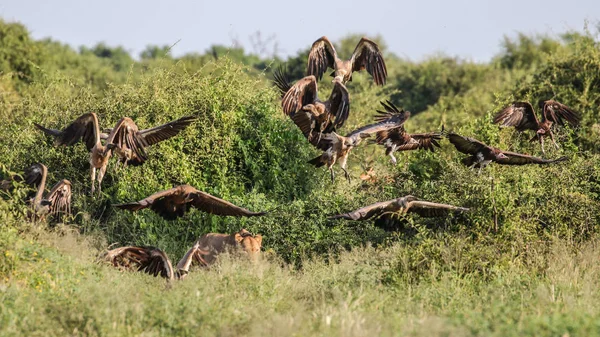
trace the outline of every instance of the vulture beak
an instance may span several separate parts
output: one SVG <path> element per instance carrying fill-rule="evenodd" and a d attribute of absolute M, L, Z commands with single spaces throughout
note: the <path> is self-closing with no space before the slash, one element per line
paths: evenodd
<path fill-rule="evenodd" d="M 537 134 L 540 135 L 544 134 L 547 132 L 543 129 L 539 129 L 538 131 L 537 129 Z"/>

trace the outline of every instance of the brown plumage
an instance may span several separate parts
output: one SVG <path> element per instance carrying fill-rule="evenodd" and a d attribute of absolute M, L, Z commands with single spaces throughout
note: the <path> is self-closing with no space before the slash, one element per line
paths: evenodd
<path fill-rule="evenodd" d="M 466 137 L 450 132 L 447 136 L 449 140 L 456 148 L 460 152 L 471 155 L 462 160 L 463 164 L 471 168 L 478 167 L 480 173 L 482 169 L 492 162 L 496 162 L 503 165 L 515 165 L 538 164 L 548 164 L 567 160 L 567 157 L 562 157 L 553 160 L 549 160 L 518 153 L 504 151 L 494 147 L 487 145 L 480 141 L 473 138 Z"/>
<path fill-rule="evenodd" d="M 315 130 L 320 134 L 330 132 L 342 126 L 349 116 L 350 107 L 349 96 L 347 89 L 340 81 L 334 81 L 334 86 L 328 100 L 322 101 L 318 98 L 317 81 L 314 76 L 308 76 L 301 79 L 292 85 L 288 82 L 287 77 L 280 69 L 275 75 L 275 83 L 282 94 L 282 104 L 283 112 L 290 117 L 303 133 L 306 137 L 312 137 L 312 131 Z"/>
<path fill-rule="evenodd" d="M 580 116 L 566 105 L 553 100 L 541 100 L 538 105 L 542 112 L 542 121 L 538 120 L 532 105 L 528 102 L 515 102 L 498 113 L 495 117 L 493 123 L 506 127 L 513 126 L 519 131 L 531 130 L 536 131 L 536 135 L 529 141 L 533 141 L 537 138 L 541 144 L 542 150 L 545 154 L 543 138 L 549 135 L 554 144 L 558 149 L 558 144 L 555 142 L 554 135 L 551 129 L 554 123 L 558 123 L 563 125 L 565 121 L 575 127 L 579 125 L 580 120 Z"/>
<path fill-rule="evenodd" d="M 140 210 L 145 208 L 149 208 L 167 220 L 173 220 L 186 214 L 191 208 L 195 208 L 211 214 L 242 217 L 259 216 L 266 214 L 266 212 L 252 212 L 246 209 L 236 206 L 229 202 L 201 191 L 189 185 L 181 185 L 176 187 L 156 193 L 140 201 L 122 204 L 112 205 L 115 207 L 132 211 Z"/>
<path fill-rule="evenodd" d="M 177 270 L 174 269 L 170 260 L 165 252 L 158 248 L 150 246 L 127 246 L 109 250 L 104 256 L 104 260 L 111 263 L 113 266 L 123 270 L 144 272 L 153 276 L 160 276 L 168 280 L 179 279 L 183 279 L 188 273 L 192 261 L 196 261 L 203 265 L 208 265 L 201 255 L 209 252 L 200 249 L 197 242 L 183 257 L 178 264 Z"/>
<path fill-rule="evenodd" d="M 147 129 L 139 130 L 136 124 L 128 117 L 121 118 L 117 123 L 113 129 L 107 129 L 110 133 L 107 139 L 107 144 L 115 144 L 114 150 L 120 158 L 120 161 L 127 165 L 142 165 L 147 159 L 147 155 L 144 148 L 176 136 L 198 118 L 194 116 L 186 116 L 162 125 Z"/>
<path fill-rule="evenodd" d="M 447 215 L 450 211 L 468 211 L 468 208 L 459 207 L 451 205 L 423 201 L 411 195 L 387 201 L 380 202 L 366 206 L 354 211 L 348 213 L 340 214 L 329 217 L 331 219 L 343 219 L 360 221 L 369 219 L 387 214 L 400 214 L 415 213 L 423 217 L 439 217 Z"/>
<path fill-rule="evenodd" d="M 393 163 L 396 164 L 396 159 L 393 152 L 400 151 L 406 151 L 422 149 L 434 152 L 435 147 L 440 147 L 439 142 L 442 138 L 442 133 L 437 132 L 410 134 L 406 131 L 404 125 L 399 126 L 399 127 L 392 129 L 380 131 L 376 135 L 375 143 L 385 146 L 386 151 L 386 155 L 389 155 Z M 405 113 L 407 120 L 410 116 L 410 111 L 399 110 L 394 104 L 389 101 L 379 103 L 388 111 L 393 111 L 397 113 Z"/>
<path fill-rule="evenodd" d="M 47 176 L 47 168 L 44 164 L 37 163 L 28 169 L 28 172 L 25 178 L 26 181 L 37 182 L 37 191 L 35 196 L 31 201 L 32 214 L 36 217 L 43 219 L 47 216 L 53 216 L 61 214 L 66 215 L 71 215 L 71 205 L 72 191 L 70 181 L 64 179 L 56 183 L 49 192 L 44 197 L 44 193 Z"/>
<path fill-rule="evenodd" d="M 79 117 L 72 123 L 62 130 L 48 129 L 38 124 L 34 125 L 47 134 L 55 137 L 55 144 L 67 146 L 74 145 L 80 140 L 85 143 L 90 155 L 90 175 L 92 182 L 91 193 L 95 192 L 95 182 L 98 181 L 98 189 L 101 193 L 101 183 L 105 174 L 110 157 L 113 149 L 117 153 L 123 162 L 135 165 L 141 164 L 148 158 L 144 148 L 176 135 L 188 125 L 196 119 L 191 115 L 160 126 L 140 131 L 132 120 L 127 117 L 121 118 L 110 131 L 108 135 L 101 133 L 96 113 L 90 112 Z M 101 139 L 106 139 L 106 145 L 102 144 Z"/>
<path fill-rule="evenodd" d="M 104 257 L 105 260 L 109 262 L 115 267 L 125 270 L 134 271 L 140 271 L 155 276 L 161 275 L 160 276 L 169 280 L 173 280 L 175 277 L 175 273 L 168 257 L 163 251 L 155 247 L 146 246 L 142 247 L 136 246 L 127 246 L 109 250 Z"/>
<path fill-rule="evenodd" d="M 355 71 L 367 70 L 368 73 L 373 76 L 374 82 L 378 85 L 384 85 L 387 77 L 387 69 L 382 55 L 377 44 L 371 40 L 364 37 L 360 40 L 349 60 L 340 60 L 333 45 L 327 37 L 323 36 L 312 44 L 308 58 L 307 75 L 313 75 L 321 80 L 324 73 L 328 67 L 335 70 L 331 75 L 336 79 L 340 80 L 344 84 L 352 79 L 352 73 Z"/>
<path fill-rule="evenodd" d="M 310 142 L 319 149 L 324 151 L 323 154 L 308 162 L 316 167 L 320 167 L 326 165 L 331 174 L 332 183 L 335 177 L 333 169 L 333 165 L 338 161 L 344 173 L 347 180 L 350 181 L 350 176 L 346 168 L 348 155 L 352 148 L 356 147 L 363 139 L 368 137 L 372 134 L 399 127 L 405 122 L 408 116 L 404 111 L 396 111 L 392 109 L 385 111 L 378 111 L 379 115 L 376 118 L 376 123 L 365 126 L 355 130 L 345 136 L 341 136 L 334 132 L 326 134 L 319 140 Z"/>

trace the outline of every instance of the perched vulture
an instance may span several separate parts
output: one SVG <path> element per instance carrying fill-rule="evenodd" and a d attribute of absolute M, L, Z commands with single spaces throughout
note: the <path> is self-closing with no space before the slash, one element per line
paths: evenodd
<path fill-rule="evenodd" d="M 323 36 L 312 44 L 308 58 L 307 75 L 313 75 L 321 80 L 324 73 L 328 67 L 334 69 L 332 76 L 344 84 L 348 81 L 352 81 L 352 73 L 355 71 L 367 70 L 368 73 L 373 76 L 374 82 L 378 85 L 384 85 L 386 81 L 387 73 L 385 62 L 377 44 L 371 40 L 363 37 L 359 42 L 349 60 L 340 60 L 333 45 L 327 37 Z"/>
<path fill-rule="evenodd" d="M 331 174 L 332 183 L 334 180 L 334 175 L 333 166 L 338 160 L 347 180 L 350 181 L 350 176 L 346 168 L 347 160 L 348 155 L 351 149 L 355 147 L 364 139 L 375 133 L 396 128 L 402 125 L 409 116 L 403 111 L 398 112 L 391 109 L 385 111 L 378 111 L 379 115 L 376 118 L 376 123 L 365 126 L 355 130 L 345 136 L 341 136 L 334 132 L 326 134 L 317 142 L 311 142 L 319 149 L 324 151 L 323 154 L 308 162 L 316 167 L 320 167 L 326 165 Z"/>
<path fill-rule="evenodd" d="M 533 141 L 537 138 L 541 145 L 543 154 L 545 152 L 543 138 L 549 135 L 556 148 L 559 147 L 554 138 L 551 128 L 554 123 L 558 123 L 563 125 L 565 121 L 575 127 L 579 125 L 580 120 L 580 116 L 567 106 L 556 101 L 552 100 L 540 100 L 539 107 L 542 111 L 542 119 L 540 122 L 532 106 L 529 102 L 515 102 L 498 113 L 495 117 L 493 122 L 504 127 L 514 126 L 518 131 L 532 130 L 536 131 L 536 135 L 529 141 Z"/>
<path fill-rule="evenodd" d="M 382 216 L 386 214 L 400 214 L 415 213 L 423 217 L 442 217 L 453 211 L 469 211 L 468 208 L 459 207 L 451 205 L 423 201 L 411 195 L 398 198 L 392 200 L 380 202 L 370 205 L 348 213 L 340 214 L 329 217 L 331 219 L 343 219 L 360 221 Z"/>
<path fill-rule="evenodd" d="M 402 125 L 396 128 L 377 132 L 375 142 L 376 143 L 385 147 L 386 151 L 386 155 L 389 155 L 393 163 L 396 164 L 396 159 L 393 152 L 400 151 L 406 151 L 422 149 L 434 152 L 435 147 L 440 147 L 439 142 L 442 138 L 442 133 L 437 132 L 410 134 L 406 131 L 404 125 Z M 396 113 L 405 113 L 407 120 L 410 116 L 410 111 L 399 110 L 394 104 L 389 101 L 379 103 L 388 111 L 393 111 Z"/>
<path fill-rule="evenodd" d="M 101 184 L 113 149 L 123 162 L 138 165 L 143 163 L 147 158 L 145 148 L 158 142 L 175 136 L 196 118 L 192 116 L 184 117 L 172 122 L 156 127 L 139 131 L 134 122 L 128 117 L 121 118 L 110 131 L 109 135 L 101 134 L 98 119 L 96 113 L 90 112 L 81 116 L 62 130 L 48 129 L 38 124 L 34 125 L 47 134 L 55 137 L 55 144 L 68 146 L 76 144 L 80 139 L 84 142 L 90 154 L 90 174 L 92 182 L 92 195 L 95 191 L 96 171 L 98 169 L 98 189 L 101 193 Z M 106 145 L 101 144 L 101 138 L 106 140 Z"/>
<path fill-rule="evenodd" d="M 320 137 L 322 133 L 328 133 L 342 126 L 349 116 L 350 107 L 349 96 L 347 89 L 340 81 L 334 81 L 334 86 L 332 91 L 328 100 L 322 101 L 318 98 L 317 81 L 314 76 L 308 76 L 301 79 L 293 85 L 290 84 L 285 73 L 281 70 L 275 71 L 275 83 L 282 94 L 282 104 L 283 112 L 290 117 L 303 133 L 306 137 L 312 137 L 313 130 L 318 131 Z"/>
<path fill-rule="evenodd" d="M 471 155 L 462 160 L 462 163 L 470 168 L 478 167 L 480 173 L 482 169 L 492 162 L 497 162 L 498 164 L 509 165 L 542 164 L 548 164 L 567 160 L 567 157 L 561 157 L 557 159 L 550 160 L 512 152 L 504 151 L 485 144 L 478 140 L 472 138 L 461 136 L 451 131 L 447 136 L 449 140 L 456 148 L 460 152 Z"/>
<path fill-rule="evenodd" d="M 258 216 L 266 215 L 266 212 L 252 212 L 246 209 L 236 206 L 229 202 L 201 191 L 189 185 L 182 185 L 156 193 L 140 201 L 122 204 L 112 205 L 115 207 L 132 211 L 149 208 L 165 219 L 172 220 L 183 216 L 193 207 L 208 213 L 219 215 L 243 217 Z"/>
<path fill-rule="evenodd" d="M 56 183 L 52 188 L 48 194 L 44 197 L 44 193 L 47 176 L 47 168 L 44 164 L 37 163 L 30 167 L 25 177 L 25 181 L 33 182 L 33 183 L 37 182 L 37 193 L 31 202 L 32 212 L 34 216 L 43 219 L 48 215 L 52 216 L 60 214 L 71 215 L 71 196 L 72 198 L 71 184 L 69 180 L 64 179 Z"/>

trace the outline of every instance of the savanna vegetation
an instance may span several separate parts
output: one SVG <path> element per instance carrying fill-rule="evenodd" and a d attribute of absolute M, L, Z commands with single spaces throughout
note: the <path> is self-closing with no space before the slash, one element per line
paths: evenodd
<path fill-rule="evenodd" d="M 308 49 L 286 60 L 247 53 L 243 49 L 215 46 L 203 53 L 172 57 L 167 46 L 150 46 L 136 59 L 123 48 L 101 44 L 77 49 L 51 40 L 33 40 L 23 25 L 0 20 L 0 165 L 5 178 L 38 161 L 47 165 L 51 182 L 67 177 L 74 185 L 73 216 L 66 224 L 40 224 L 27 221 L 26 187 L 19 185 L 0 199 L 0 334 L 8 336 L 121 335 L 321 335 L 362 336 L 385 335 L 447 336 L 600 335 L 600 268 L 597 263 L 600 238 L 600 42 L 597 29 L 554 37 L 521 35 L 503 40 L 500 53 L 486 64 L 438 54 L 416 63 L 385 52 L 389 84 L 377 88 L 368 74 L 356 74 L 348 85 L 352 111 L 342 133 L 371 122 L 381 100 L 389 99 L 413 113 L 406 126 L 412 132 L 452 130 L 506 150 L 542 155 L 538 144 L 511 128 L 501 129 L 491 123 L 494 114 L 513 100 L 557 99 L 582 114 L 580 128 L 563 127 L 557 132 L 560 149 L 546 146 L 546 157 L 568 156 L 569 160 L 556 165 L 512 167 L 491 165 L 479 175 L 460 164 L 463 157 L 445 140 L 440 151 L 398 154 L 398 164 L 393 166 L 381 147 L 363 144 L 349 155 L 351 183 L 339 178 L 332 185 L 327 172 L 306 163 L 318 153 L 281 110 L 278 91 L 271 84 L 271 71 L 284 62 L 295 80 L 303 76 Z M 112 161 L 99 198 L 89 195 L 88 155 L 84 146 L 54 148 L 52 141 L 33 126 L 34 121 L 58 129 L 88 110 L 98 113 L 102 127 L 111 127 L 121 116 L 131 116 L 142 129 L 195 113 L 200 119 L 180 135 L 148 149 L 150 158 L 144 165 L 117 169 Z M 176 261 L 199 235 L 209 232 L 231 233 L 242 228 L 263 235 L 263 259 L 256 265 L 225 257 L 211 269 L 192 272 L 184 281 L 171 283 L 139 273 L 127 274 L 95 261 L 109 245 L 152 245 L 162 248 Z M 139 199 L 183 182 L 252 210 L 272 210 L 268 216 L 257 218 L 230 218 L 192 212 L 180 220 L 167 221 L 150 211 L 131 213 L 114 209 L 110 205 Z M 369 222 L 328 221 L 327 216 L 408 194 L 429 200 L 472 208 L 470 212 L 436 219 L 405 216 L 398 231 L 388 233 Z M 337 43 L 338 53 L 349 56 L 359 37 L 350 36 Z M 324 98 L 332 90 L 330 80 L 319 83 Z M 377 42 L 385 49 L 384 37 Z"/>

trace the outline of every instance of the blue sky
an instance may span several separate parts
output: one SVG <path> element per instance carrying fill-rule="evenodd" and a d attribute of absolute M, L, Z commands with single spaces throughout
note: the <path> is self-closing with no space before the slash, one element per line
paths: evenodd
<path fill-rule="evenodd" d="M 0 3 L 0 17 L 9 21 L 19 21 L 27 26 L 35 38 L 49 37 L 76 46 L 84 45 L 91 46 L 101 41 L 111 45 L 122 45 L 136 57 L 148 44 L 173 45 L 172 53 L 176 56 L 189 52 L 202 52 L 213 44 L 231 45 L 236 39 L 248 50 L 252 50 L 250 36 L 259 31 L 264 38 L 275 36 L 280 56 L 294 54 L 324 34 L 334 40 L 350 33 L 360 33 L 369 36 L 382 35 L 390 50 L 400 56 L 416 60 L 438 52 L 464 57 L 477 61 L 486 61 L 499 51 L 503 35 L 514 36 L 518 33 L 557 35 L 569 29 L 581 31 L 587 19 L 594 28 L 600 17 L 600 0 L 545 1 L 521 0 L 486 1 L 466 0 L 437 1 L 423 0 L 415 1 L 373 0 L 358 2 L 322 1 L 274 1 L 206 1 L 106 0 L 98 1 L 64 0 L 43 1 L 29 0 L 10 0 Z"/>

